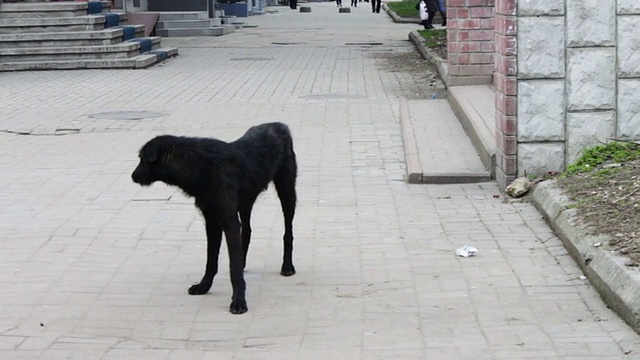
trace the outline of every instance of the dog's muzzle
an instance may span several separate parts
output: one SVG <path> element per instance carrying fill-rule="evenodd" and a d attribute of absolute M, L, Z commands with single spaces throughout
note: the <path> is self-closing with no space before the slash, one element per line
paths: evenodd
<path fill-rule="evenodd" d="M 131 177 L 133 181 L 134 182 L 143 186 L 148 186 L 152 183 L 151 182 L 149 178 L 144 176 L 140 170 L 141 169 L 137 168 L 132 172 Z"/>

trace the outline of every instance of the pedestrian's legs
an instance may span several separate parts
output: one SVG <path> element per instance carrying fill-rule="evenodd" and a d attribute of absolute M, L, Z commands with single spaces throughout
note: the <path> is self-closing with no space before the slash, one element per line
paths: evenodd
<path fill-rule="evenodd" d="M 381 4 L 381 0 L 371 0 L 372 8 L 372 12 L 377 13 L 381 12 L 380 11 Z"/>
<path fill-rule="evenodd" d="M 429 29 L 433 29 L 433 24 L 432 26 L 433 20 L 434 15 L 435 17 L 435 12 L 429 12 L 428 15 L 427 25 Z"/>
<path fill-rule="evenodd" d="M 442 26 L 446 26 L 447 24 L 447 20 L 446 11 L 440 11 L 441 16 L 443 20 L 442 25 Z"/>

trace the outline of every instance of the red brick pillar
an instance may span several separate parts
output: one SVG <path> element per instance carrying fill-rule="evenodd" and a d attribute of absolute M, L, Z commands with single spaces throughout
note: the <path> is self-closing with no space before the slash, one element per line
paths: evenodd
<path fill-rule="evenodd" d="M 449 86 L 491 84 L 494 67 L 493 59 L 494 45 L 494 4 L 496 0 L 447 0 L 448 71 Z"/>
<path fill-rule="evenodd" d="M 517 77 L 517 29 L 516 12 L 517 0 L 495 0 L 495 69 L 493 81 L 495 92 L 496 106 L 495 110 L 496 122 L 496 179 L 502 189 L 517 177 Z"/>

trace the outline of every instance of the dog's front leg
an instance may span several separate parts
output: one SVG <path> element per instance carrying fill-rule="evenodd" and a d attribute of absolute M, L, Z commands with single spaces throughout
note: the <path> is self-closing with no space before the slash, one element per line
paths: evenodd
<path fill-rule="evenodd" d="M 245 296 L 245 292 L 246 284 L 243 276 L 244 262 L 244 255 L 242 250 L 241 235 L 241 227 L 235 212 L 232 217 L 231 213 L 223 223 L 223 228 L 227 244 L 230 262 L 230 278 L 233 290 L 232 301 L 230 305 L 230 312 L 234 314 L 241 314 L 248 311 Z"/>
<path fill-rule="evenodd" d="M 222 235 L 222 228 L 218 218 L 208 213 L 204 213 L 207 239 L 207 260 L 205 273 L 200 283 L 190 287 L 188 291 L 189 295 L 200 295 L 205 294 L 210 290 L 214 278 L 218 270 L 218 259 Z"/>

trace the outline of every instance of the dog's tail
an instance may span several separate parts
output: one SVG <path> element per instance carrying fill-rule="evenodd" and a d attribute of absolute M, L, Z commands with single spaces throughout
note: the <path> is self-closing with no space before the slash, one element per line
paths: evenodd
<path fill-rule="evenodd" d="M 275 135 L 280 139 L 284 156 L 280 171 L 281 175 L 287 176 L 295 180 L 297 173 L 297 166 L 296 157 L 293 145 L 293 139 L 289 127 L 285 124 L 278 122 L 273 122 L 275 123 L 264 124 L 269 127 L 270 132 Z"/>
<path fill-rule="evenodd" d="M 293 141 L 291 133 L 289 127 L 285 124 L 277 122 L 273 124 L 273 128 L 276 133 L 283 141 L 284 149 L 286 154 L 292 154 L 295 158 L 295 154 L 293 150 Z"/>

